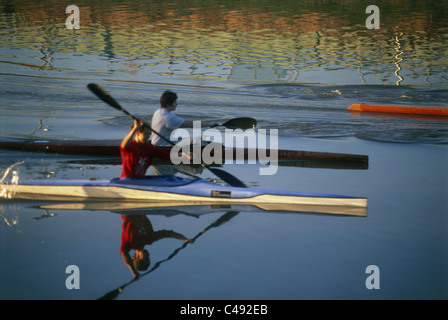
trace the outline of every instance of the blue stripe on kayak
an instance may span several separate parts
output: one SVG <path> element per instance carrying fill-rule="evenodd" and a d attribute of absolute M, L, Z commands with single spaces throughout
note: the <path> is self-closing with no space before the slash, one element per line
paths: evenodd
<path fill-rule="evenodd" d="M 106 180 L 36 180 L 20 181 L 20 185 L 51 186 L 97 186 L 101 187 L 114 186 L 132 189 L 153 191 L 205 197 L 236 198 L 248 198 L 260 195 L 275 195 L 290 196 L 352 199 L 358 197 L 331 194 L 303 192 L 250 188 L 244 188 L 220 185 L 197 179 L 184 178 L 171 175 L 167 176 L 148 176 L 141 178 L 129 178 Z"/>
<path fill-rule="evenodd" d="M 163 175 L 159 176 L 147 176 L 140 178 L 120 178 L 112 179 L 110 183 L 121 185 L 145 186 L 150 187 L 152 186 L 157 187 L 175 187 L 187 185 L 199 180 L 198 178 L 192 179 L 184 178 L 172 175 Z"/>
<path fill-rule="evenodd" d="M 236 187 L 220 185 L 208 182 L 198 179 L 191 179 L 174 176 L 150 176 L 143 178 L 136 178 L 114 179 L 111 182 L 120 186 L 133 189 L 146 190 L 150 190 L 162 192 L 209 197 L 236 198 L 248 198 L 260 195 L 264 195 L 268 194 L 273 195 L 292 196 L 313 197 L 336 198 L 355 198 L 357 197 L 321 193 L 301 192 L 265 189 Z"/>

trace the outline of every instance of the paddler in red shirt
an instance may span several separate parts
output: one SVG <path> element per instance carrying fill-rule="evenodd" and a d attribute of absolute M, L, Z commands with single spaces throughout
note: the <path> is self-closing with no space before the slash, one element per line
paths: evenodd
<path fill-rule="evenodd" d="M 148 251 L 143 247 L 153 243 L 158 240 L 165 238 L 174 238 L 182 240 L 187 242 L 191 240 L 182 235 L 171 230 L 166 230 L 154 231 L 152 224 L 145 215 L 138 215 L 128 216 L 122 215 L 123 223 L 122 228 L 120 254 L 124 262 L 129 268 L 135 278 L 141 277 L 137 270 L 145 270 L 149 267 L 150 261 Z M 145 176 L 147 168 L 151 165 L 153 158 L 157 157 L 166 160 L 170 160 L 170 152 L 154 146 L 148 141 L 151 133 L 150 129 L 141 121 L 134 120 L 131 130 L 123 140 L 120 145 L 120 149 L 122 160 L 122 172 L 119 178 L 136 178 Z M 135 251 L 135 256 L 131 258 L 130 253 L 131 249 Z M 182 152 L 182 155 L 191 159 L 191 157 Z"/>
<path fill-rule="evenodd" d="M 133 178 L 145 176 L 147 168 L 151 165 L 153 158 L 158 158 L 166 160 L 170 160 L 170 152 L 168 151 L 152 145 L 148 140 L 151 133 L 150 129 L 141 121 L 134 120 L 133 126 L 128 134 L 122 141 L 120 145 L 120 150 L 122 161 L 122 170 L 120 178 Z M 183 153 L 181 154 L 191 160 L 191 156 L 190 156 Z"/>

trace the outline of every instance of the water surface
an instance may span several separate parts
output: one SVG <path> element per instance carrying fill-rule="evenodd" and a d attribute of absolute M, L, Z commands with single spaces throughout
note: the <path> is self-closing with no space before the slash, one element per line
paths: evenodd
<path fill-rule="evenodd" d="M 224 165 L 223 169 L 235 175 L 250 186 L 364 196 L 369 200 L 367 218 L 298 213 L 241 211 L 219 227 L 213 228 L 166 261 L 184 243 L 169 238 L 149 246 L 154 271 L 124 289 L 117 299 L 447 299 L 447 251 L 448 121 L 439 117 L 347 113 L 347 107 L 354 103 L 389 104 L 447 108 L 448 7 L 446 2 L 380 1 L 380 30 L 369 30 L 365 26 L 367 1 L 137 1 L 77 1 L 80 12 L 80 30 L 66 29 L 66 3 L 47 1 L 9 1 L 0 5 L 0 139 L 121 139 L 128 131 L 130 120 L 94 97 L 85 87 L 90 82 L 99 83 L 132 113 L 148 120 L 159 105 L 160 94 L 168 88 L 179 94 L 178 114 L 186 118 L 223 122 L 231 118 L 249 116 L 258 119 L 258 129 L 279 129 L 279 148 L 365 154 L 370 158 L 368 170 L 280 167 L 275 176 L 259 176 L 259 165 Z M 0 299 L 96 299 L 133 278 L 119 256 L 121 221 L 120 212 L 109 210 L 42 209 L 38 203 L 11 200 L 0 202 Z M 120 165 L 101 162 L 91 157 L 39 154 L 0 150 L 0 177 L 11 167 L 21 179 L 106 179 L 120 175 Z M 227 213 L 224 209 L 196 217 L 186 214 L 147 214 L 155 229 L 172 229 L 192 238 Z M 81 290 L 67 290 L 65 267 L 74 264 L 81 269 Z M 365 287 L 366 266 L 377 265 L 381 271 L 381 289 L 369 290 Z M 200 176 L 208 180 L 216 179 L 206 170 Z"/>

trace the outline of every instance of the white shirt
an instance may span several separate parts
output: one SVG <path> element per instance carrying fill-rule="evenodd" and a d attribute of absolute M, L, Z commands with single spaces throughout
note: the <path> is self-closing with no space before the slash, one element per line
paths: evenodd
<path fill-rule="evenodd" d="M 154 130 L 164 137 L 169 140 L 172 132 L 173 131 L 178 128 L 184 123 L 184 119 L 183 119 L 163 108 L 158 108 L 155 112 L 152 118 L 151 125 L 152 129 Z M 170 144 L 161 138 L 156 134 L 152 133 L 151 139 L 151 143 L 156 146 L 169 146 Z"/>

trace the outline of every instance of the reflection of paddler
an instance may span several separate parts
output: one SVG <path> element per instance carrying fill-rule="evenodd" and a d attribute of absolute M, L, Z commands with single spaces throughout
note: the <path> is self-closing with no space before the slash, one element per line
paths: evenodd
<path fill-rule="evenodd" d="M 147 270 L 150 264 L 150 256 L 148 251 L 144 248 L 146 245 L 150 245 L 159 240 L 167 238 L 172 238 L 182 240 L 189 243 L 190 239 L 172 230 L 164 230 L 154 231 L 153 227 L 149 219 L 144 215 L 136 215 L 128 216 L 122 215 L 123 222 L 122 227 L 120 254 L 124 263 L 131 271 L 135 279 L 136 278 L 140 277 L 139 271 Z M 130 251 L 135 250 L 135 256 L 131 258 Z"/>
<path fill-rule="evenodd" d="M 173 252 L 170 256 L 165 259 L 155 263 L 152 268 L 141 275 L 137 273 L 132 280 L 121 286 L 107 293 L 103 296 L 98 299 L 102 300 L 111 300 L 116 298 L 124 289 L 126 287 L 140 278 L 150 273 L 158 268 L 163 263 L 170 260 L 175 256 L 190 243 L 192 243 L 198 239 L 202 235 L 207 231 L 212 228 L 217 227 L 228 221 L 240 213 L 236 211 L 228 211 L 228 212 L 215 221 L 210 225 L 195 236 L 194 238 L 190 239 L 184 240 L 184 244 Z M 123 221 L 124 219 L 126 223 L 126 217 L 122 215 Z"/>

